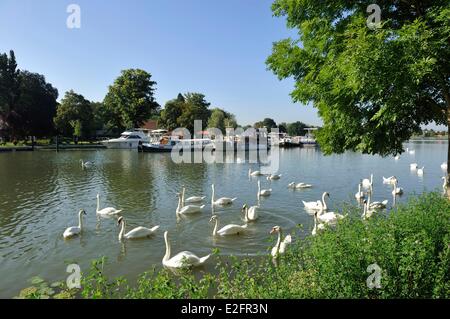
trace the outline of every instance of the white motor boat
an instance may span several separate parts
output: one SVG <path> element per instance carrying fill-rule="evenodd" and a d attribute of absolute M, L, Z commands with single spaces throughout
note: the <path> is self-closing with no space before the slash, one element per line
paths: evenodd
<path fill-rule="evenodd" d="M 138 149 L 139 144 L 147 143 L 150 141 L 149 137 L 141 130 L 129 130 L 131 131 L 126 131 L 122 133 L 120 137 L 100 142 L 108 148 L 113 149 Z"/>

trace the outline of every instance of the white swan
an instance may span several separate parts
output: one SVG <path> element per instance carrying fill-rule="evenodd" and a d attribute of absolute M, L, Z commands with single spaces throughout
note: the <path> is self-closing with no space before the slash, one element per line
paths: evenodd
<path fill-rule="evenodd" d="M 80 159 L 81 164 L 82 168 L 88 168 L 93 166 L 94 164 L 94 162 L 87 161 L 85 162 L 84 163 L 83 159 Z"/>
<path fill-rule="evenodd" d="M 267 176 L 267 180 L 279 180 L 281 178 L 282 174 L 271 174 Z"/>
<path fill-rule="evenodd" d="M 176 214 L 178 215 L 182 215 L 193 214 L 202 212 L 202 211 L 205 206 L 205 205 L 200 206 L 196 205 L 187 205 L 183 206 L 182 202 L 183 198 L 183 195 L 179 193 L 178 194 L 179 199 L 178 201 L 178 205 L 176 210 Z"/>
<path fill-rule="evenodd" d="M 369 195 L 367 200 L 366 202 L 369 209 L 378 210 L 386 208 L 387 204 L 388 204 L 388 200 L 384 200 L 380 202 L 380 201 L 371 202 L 371 196 Z"/>
<path fill-rule="evenodd" d="M 119 234 L 119 240 L 128 239 L 134 239 L 145 238 L 149 237 L 155 233 L 157 229 L 161 226 L 155 226 L 151 228 L 142 227 L 142 226 L 137 227 L 126 233 L 125 234 L 126 223 L 123 217 L 119 217 L 117 224 L 122 226 L 120 231 Z"/>
<path fill-rule="evenodd" d="M 373 174 L 371 174 L 370 177 L 370 179 L 363 179 L 362 184 L 363 188 L 368 189 L 372 189 L 373 187 Z"/>
<path fill-rule="evenodd" d="M 311 188 L 313 186 L 310 184 L 300 182 L 302 183 L 299 183 L 292 182 L 288 184 L 288 188 L 299 189 L 307 188 Z"/>
<path fill-rule="evenodd" d="M 448 164 L 445 162 L 443 162 L 440 166 L 442 170 L 447 170 L 448 168 Z"/>
<path fill-rule="evenodd" d="M 400 156 L 398 155 L 397 154 L 394 158 L 396 161 L 400 159 Z"/>
<path fill-rule="evenodd" d="M 399 195 L 403 194 L 403 189 L 401 187 L 397 187 L 398 182 L 396 180 L 393 185 L 393 189 L 392 194 L 395 195 Z"/>
<path fill-rule="evenodd" d="M 185 187 L 183 187 L 182 192 L 182 203 L 184 207 L 185 203 L 198 203 L 203 201 L 206 197 L 207 196 L 193 196 L 186 199 L 185 198 Z"/>
<path fill-rule="evenodd" d="M 410 170 L 417 170 L 418 166 L 418 164 L 416 163 L 411 163 L 410 166 Z"/>
<path fill-rule="evenodd" d="M 336 224 L 336 223 L 339 219 L 343 219 L 345 216 L 338 213 L 332 212 L 328 212 L 324 213 L 324 210 L 320 210 L 318 214 L 317 215 L 317 219 L 322 223 L 332 225 Z"/>
<path fill-rule="evenodd" d="M 168 231 L 165 231 L 164 236 L 166 248 L 166 252 L 162 260 L 162 264 L 167 267 L 172 268 L 192 267 L 199 266 L 203 264 L 208 260 L 211 255 L 210 254 L 206 256 L 200 258 L 191 252 L 187 251 L 183 251 L 179 253 L 171 258 L 171 248 L 170 243 L 168 237 Z"/>
<path fill-rule="evenodd" d="M 327 206 L 325 200 L 325 196 L 330 196 L 328 192 L 324 192 L 322 196 L 322 201 L 308 202 L 302 201 L 304 205 L 305 208 L 311 210 L 327 210 Z"/>
<path fill-rule="evenodd" d="M 411 150 L 408 148 L 405 150 L 411 155 L 415 154 L 415 150 Z"/>
<path fill-rule="evenodd" d="M 274 226 L 271 231 L 270 234 L 278 233 L 278 237 L 276 245 L 272 248 L 271 253 L 272 257 L 277 257 L 280 255 L 285 253 L 287 247 L 291 242 L 292 244 L 292 238 L 290 234 L 288 234 L 282 241 L 282 228 L 279 226 Z"/>
<path fill-rule="evenodd" d="M 417 169 L 417 175 L 422 176 L 424 173 L 424 167 Z"/>
<path fill-rule="evenodd" d="M 108 207 L 101 209 L 100 208 L 100 196 L 101 195 L 97 194 L 97 207 L 96 212 L 98 215 L 107 216 L 114 216 L 122 212 L 122 210 L 117 210 L 116 208 L 112 207 Z"/>
<path fill-rule="evenodd" d="M 63 236 L 65 239 L 73 237 L 80 234 L 81 233 L 83 228 L 83 224 L 82 215 L 86 215 L 86 213 L 82 208 L 79 212 L 79 225 L 77 226 L 70 227 L 68 228 L 64 231 Z"/>
<path fill-rule="evenodd" d="M 396 179 L 397 179 L 396 176 L 391 176 L 387 178 L 386 179 L 383 175 L 383 184 L 393 184 Z"/>
<path fill-rule="evenodd" d="M 229 224 L 225 226 L 218 230 L 218 217 L 217 215 L 213 215 L 210 220 L 210 222 L 215 222 L 215 225 L 213 231 L 213 237 L 219 236 L 238 235 L 244 232 L 248 226 L 247 224 L 243 225 Z"/>
<path fill-rule="evenodd" d="M 355 198 L 358 200 L 360 200 L 364 198 L 365 196 L 364 192 L 361 191 L 361 183 L 359 183 L 358 186 L 358 191 L 355 195 Z"/>
<path fill-rule="evenodd" d="M 269 196 L 271 195 L 272 189 L 261 189 L 261 184 L 259 180 L 258 181 L 258 190 L 257 197 L 259 198 L 261 196 Z"/>
<path fill-rule="evenodd" d="M 375 209 L 369 207 L 369 202 L 365 200 L 364 199 L 363 209 L 363 213 L 361 217 L 364 219 L 367 219 L 371 217 L 376 211 Z"/>
<path fill-rule="evenodd" d="M 260 176 L 261 174 L 261 172 L 259 170 L 255 171 L 252 172 L 251 168 L 250 168 L 248 173 L 249 177 L 251 176 L 255 177 L 256 176 Z"/>
<path fill-rule="evenodd" d="M 247 222 L 255 221 L 257 220 L 259 216 L 258 217 L 257 209 L 259 209 L 259 206 L 252 206 L 250 207 L 246 204 L 244 204 L 242 210 L 245 214 L 244 220 Z"/>
<path fill-rule="evenodd" d="M 318 212 L 315 212 L 314 215 L 314 226 L 312 231 L 312 235 L 314 236 L 318 234 L 319 231 L 321 231 L 325 229 L 325 225 L 323 224 L 318 222 L 318 217 L 317 219 Z"/>
<path fill-rule="evenodd" d="M 233 203 L 237 198 L 234 198 L 222 197 L 216 200 L 215 199 L 215 188 L 214 184 L 211 185 L 212 189 L 212 195 L 211 202 L 214 207 L 214 205 L 218 205 L 222 206 L 225 205 L 229 205 Z"/>

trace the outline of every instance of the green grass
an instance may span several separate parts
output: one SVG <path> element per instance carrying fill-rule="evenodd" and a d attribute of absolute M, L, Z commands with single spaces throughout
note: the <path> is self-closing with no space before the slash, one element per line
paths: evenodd
<path fill-rule="evenodd" d="M 348 208 L 348 217 L 343 220 L 333 229 L 327 229 L 315 237 L 309 236 L 303 240 L 297 240 L 275 265 L 270 257 L 258 259 L 240 259 L 232 258 L 232 262 L 223 263 L 216 255 L 217 266 L 215 274 L 206 273 L 194 276 L 188 269 L 176 275 L 167 270 L 152 270 L 141 275 L 136 284 L 131 285 L 123 278 L 109 279 L 104 274 L 105 259 L 94 261 L 91 270 L 83 277 L 81 290 L 77 297 L 90 298 L 374 298 L 450 298 L 450 202 L 437 193 L 428 193 L 412 199 L 407 203 L 390 212 L 388 216 L 378 215 L 366 221 L 360 219 L 360 212 L 355 208 Z M 381 288 L 368 289 L 367 278 L 371 273 L 367 272 L 368 266 L 376 263 L 381 269 Z M 75 296 L 67 292 L 67 296 Z"/>

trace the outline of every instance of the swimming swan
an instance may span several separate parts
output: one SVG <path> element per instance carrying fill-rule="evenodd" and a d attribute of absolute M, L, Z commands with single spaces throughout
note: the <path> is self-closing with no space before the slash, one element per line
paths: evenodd
<path fill-rule="evenodd" d="M 205 206 L 205 205 L 200 206 L 196 205 L 189 205 L 183 206 L 182 202 L 183 198 L 183 195 L 179 193 L 178 194 L 177 194 L 179 198 L 178 202 L 178 205 L 176 210 L 176 214 L 179 215 L 183 215 L 199 213 L 202 211 Z"/>
<path fill-rule="evenodd" d="M 126 225 L 125 221 L 123 217 L 119 217 L 117 223 L 117 224 L 122 226 L 120 231 L 119 234 L 119 240 L 128 239 L 137 239 L 151 237 L 149 236 L 153 235 L 160 226 L 155 226 L 151 228 L 142 227 L 142 226 L 137 227 L 126 233 L 125 232 Z"/>
<path fill-rule="evenodd" d="M 107 216 L 114 216 L 123 211 L 121 210 L 117 210 L 116 208 L 112 207 L 108 207 L 101 209 L 100 208 L 100 196 L 101 195 L 97 194 L 97 207 L 96 212 L 98 215 Z"/>
<path fill-rule="evenodd" d="M 214 184 L 211 185 L 212 191 L 212 195 L 211 202 L 214 207 L 214 205 L 218 205 L 222 206 L 225 205 L 229 205 L 233 203 L 237 198 L 234 198 L 222 197 L 216 200 L 215 199 L 215 188 Z"/>
<path fill-rule="evenodd" d="M 261 174 L 261 172 L 259 170 L 255 171 L 252 172 L 251 168 L 250 168 L 248 173 L 249 177 L 251 176 L 255 177 L 256 176 L 260 176 Z"/>
<path fill-rule="evenodd" d="M 370 177 L 370 179 L 363 179 L 362 184 L 363 188 L 368 189 L 372 189 L 373 187 L 373 174 L 371 174 Z"/>
<path fill-rule="evenodd" d="M 242 225 L 229 224 L 225 226 L 218 230 L 218 217 L 217 215 L 213 215 L 210 220 L 210 222 L 215 222 L 215 225 L 213 231 L 213 237 L 219 236 L 238 235 L 244 232 L 246 229 L 248 225 L 247 224 L 240 226 Z"/>
<path fill-rule="evenodd" d="M 271 174 L 267 176 L 267 180 L 279 180 L 281 178 L 282 174 Z"/>
<path fill-rule="evenodd" d="M 319 231 L 321 231 L 325 229 L 325 225 L 321 223 L 318 222 L 318 217 L 317 219 L 318 212 L 315 212 L 314 215 L 314 226 L 312 231 L 312 235 L 315 236 L 317 235 Z"/>
<path fill-rule="evenodd" d="M 183 187 L 182 192 L 182 203 L 184 207 L 185 203 L 198 203 L 203 201 L 206 197 L 207 196 L 193 196 L 186 199 L 185 198 L 185 187 Z"/>
<path fill-rule="evenodd" d="M 258 190 L 257 197 L 259 198 L 261 196 L 270 196 L 272 191 L 272 189 L 262 189 L 261 191 L 261 184 L 259 180 L 258 181 Z"/>
<path fill-rule="evenodd" d="M 94 164 L 94 162 L 89 162 L 91 161 L 84 162 L 83 159 L 80 159 L 81 164 L 82 168 L 88 168 L 93 166 Z"/>
<path fill-rule="evenodd" d="M 355 195 L 355 198 L 358 200 L 360 200 L 364 198 L 365 197 L 364 192 L 361 191 L 361 183 L 359 183 L 358 186 L 358 191 Z"/>
<path fill-rule="evenodd" d="M 77 226 L 70 227 L 68 228 L 64 231 L 63 236 L 65 239 L 73 237 L 80 234 L 81 233 L 83 228 L 83 224 L 82 215 L 86 215 L 86 213 L 82 208 L 79 212 L 79 225 Z"/>
<path fill-rule="evenodd" d="M 187 251 L 183 251 L 179 253 L 171 258 L 171 248 L 170 243 L 168 237 L 168 231 L 165 231 L 164 236 L 166 248 L 166 252 L 162 260 L 162 264 L 167 267 L 172 268 L 193 267 L 202 265 L 208 260 L 211 255 L 210 254 L 206 256 L 200 258 L 191 252 Z"/>
<path fill-rule="evenodd" d="M 322 201 L 308 202 L 302 201 L 306 209 L 315 210 L 327 210 L 327 206 L 325 200 L 325 196 L 330 196 L 328 192 L 324 192 L 322 196 Z"/>
<path fill-rule="evenodd" d="M 248 207 L 247 203 L 246 205 L 245 203 L 242 208 L 242 210 L 245 214 L 244 220 L 247 222 L 255 221 L 257 220 L 259 216 L 258 217 L 257 208 L 258 210 L 259 206 L 254 206 Z"/>

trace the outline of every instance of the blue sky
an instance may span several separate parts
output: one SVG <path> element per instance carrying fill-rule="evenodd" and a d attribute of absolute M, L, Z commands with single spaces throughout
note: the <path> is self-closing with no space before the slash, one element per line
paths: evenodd
<path fill-rule="evenodd" d="M 292 30 L 286 28 L 284 19 L 273 18 L 270 8 L 272 0 L 135 0 L 131 1 L 77 0 L 66 1 L 60 0 L 0 0 L 0 52 L 15 51 L 20 68 L 44 74 L 49 82 L 58 88 L 61 97 L 65 91 L 72 89 L 89 99 L 99 101 L 103 99 L 108 87 L 124 68 L 141 68 L 151 73 L 157 84 L 156 100 L 162 105 L 180 92 L 202 92 L 212 104 L 234 113 L 241 124 L 251 124 L 266 117 L 272 117 L 278 122 L 299 120 L 312 124 L 321 124 L 315 109 L 292 103 L 289 94 L 293 87 L 292 80 L 279 81 L 274 74 L 266 70 L 265 60 L 270 53 L 273 42 L 293 34 Z M 66 28 L 67 6 L 73 3 L 81 7 L 81 29 L 70 29 Z"/>

